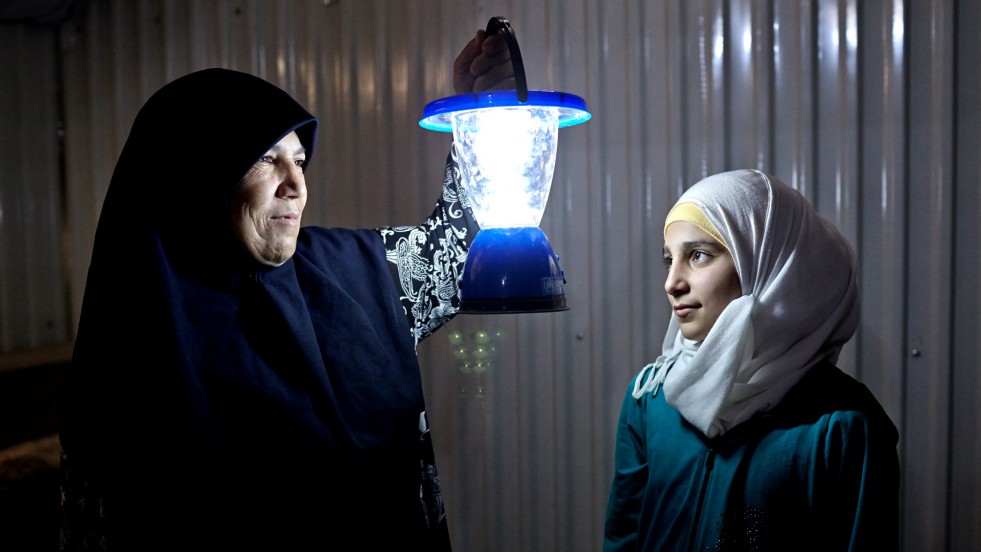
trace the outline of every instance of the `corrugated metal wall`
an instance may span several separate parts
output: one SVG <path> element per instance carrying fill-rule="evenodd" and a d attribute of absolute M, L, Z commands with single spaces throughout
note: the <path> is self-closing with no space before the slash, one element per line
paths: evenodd
<path fill-rule="evenodd" d="M 66 340 L 72 332 L 69 290 L 63 249 L 64 225 L 62 175 L 60 168 L 60 107 L 57 94 L 59 76 L 54 36 L 52 32 L 41 27 L 17 25 L 0 27 L 0 353 Z"/>
<path fill-rule="evenodd" d="M 425 103 L 452 93 L 450 65 L 457 52 L 492 15 L 507 16 L 517 33 L 531 89 L 561 90 L 584 96 L 594 116 L 590 123 L 562 130 L 552 193 L 542 225 L 563 262 L 570 311 L 554 314 L 462 316 L 421 346 L 420 352 L 455 547 L 467 551 L 597 551 L 612 465 L 615 419 L 625 386 L 635 371 L 657 356 L 668 317 L 660 255 L 662 218 L 682 190 L 707 174 L 740 167 L 766 169 L 804 192 L 855 243 L 862 260 L 863 323 L 840 363 L 872 388 L 901 429 L 905 550 L 975 550 L 981 541 L 981 376 L 979 174 L 981 114 L 981 6 L 968 0 L 730 0 L 609 1 L 327 0 L 283 1 L 89 0 L 80 17 L 53 29 L 21 24 L 0 26 L 0 161 L 0 353 L 72 339 L 98 212 L 116 158 L 142 101 L 169 79 L 210 65 L 254 72 L 287 89 L 322 119 L 322 129 L 309 178 L 306 223 L 347 226 L 413 223 L 429 212 L 438 192 L 449 136 L 423 130 L 415 124 Z M 176 179 L 172 193 L 185 193 Z"/>

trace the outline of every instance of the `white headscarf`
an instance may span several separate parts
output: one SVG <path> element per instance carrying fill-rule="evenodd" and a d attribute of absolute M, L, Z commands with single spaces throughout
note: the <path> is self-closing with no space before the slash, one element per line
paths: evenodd
<path fill-rule="evenodd" d="M 634 394 L 636 398 L 663 385 L 666 400 L 708 437 L 717 437 L 755 414 L 775 406 L 807 370 L 825 358 L 835 363 L 842 346 L 852 337 L 858 324 L 857 263 L 852 247 L 831 222 L 820 216 L 799 191 L 757 170 L 740 170 L 709 176 L 688 189 L 677 202 L 695 204 L 718 232 L 733 257 L 744 295 L 729 304 L 701 343 L 683 338 L 676 317 L 672 315 L 659 359 L 641 371 Z"/>

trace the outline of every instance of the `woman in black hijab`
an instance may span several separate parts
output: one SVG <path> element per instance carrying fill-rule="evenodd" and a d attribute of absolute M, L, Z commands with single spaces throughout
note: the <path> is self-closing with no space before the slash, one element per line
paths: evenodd
<path fill-rule="evenodd" d="M 97 230 L 71 368 L 61 401 L 63 550 L 341 550 L 450 549 L 426 417 L 415 345 L 457 313 L 459 275 L 476 228 L 451 155 L 446 168 L 443 192 L 430 218 L 421 226 L 355 230 L 299 226 L 307 191 L 302 173 L 313 153 L 318 121 L 284 91 L 256 77 L 225 69 L 209 69 L 189 74 L 164 86 L 141 108 L 115 168 Z M 457 94 L 513 86 L 513 71 L 502 35 L 488 37 L 480 30 L 454 62 Z"/>

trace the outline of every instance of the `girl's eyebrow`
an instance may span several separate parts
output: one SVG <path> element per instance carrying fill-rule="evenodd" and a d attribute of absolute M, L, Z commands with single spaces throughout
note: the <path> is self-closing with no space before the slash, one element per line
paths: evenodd
<path fill-rule="evenodd" d="M 700 248 L 713 250 L 717 251 L 725 247 L 713 240 L 693 240 L 684 242 L 680 245 L 683 251 L 688 251 Z M 668 246 L 666 245 L 662 247 L 662 254 L 669 254 L 670 252 Z"/>
<path fill-rule="evenodd" d="M 717 242 L 713 240 L 692 240 L 694 241 L 689 241 L 682 244 L 685 249 L 688 250 L 699 248 L 703 248 L 716 249 L 723 248 L 723 246 Z"/>

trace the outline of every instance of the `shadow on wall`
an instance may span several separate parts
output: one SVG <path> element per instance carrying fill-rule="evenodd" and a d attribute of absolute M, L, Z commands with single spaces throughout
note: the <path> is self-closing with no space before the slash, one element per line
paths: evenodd
<path fill-rule="evenodd" d="M 59 540 L 59 492 L 58 471 L 59 445 L 57 435 L 51 435 L 0 450 L 0 541 L 0 550 L 24 552 L 49 552 L 58 550 Z"/>
<path fill-rule="evenodd" d="M 57 552 L 59 545 L 59 505 L 60 499 L 58 475 L 60 448 L 57 432 L 56 397 L 68 363 L 58 363 L 46 365 L 0 370 L 0 550 L 15 552 Z"/>

